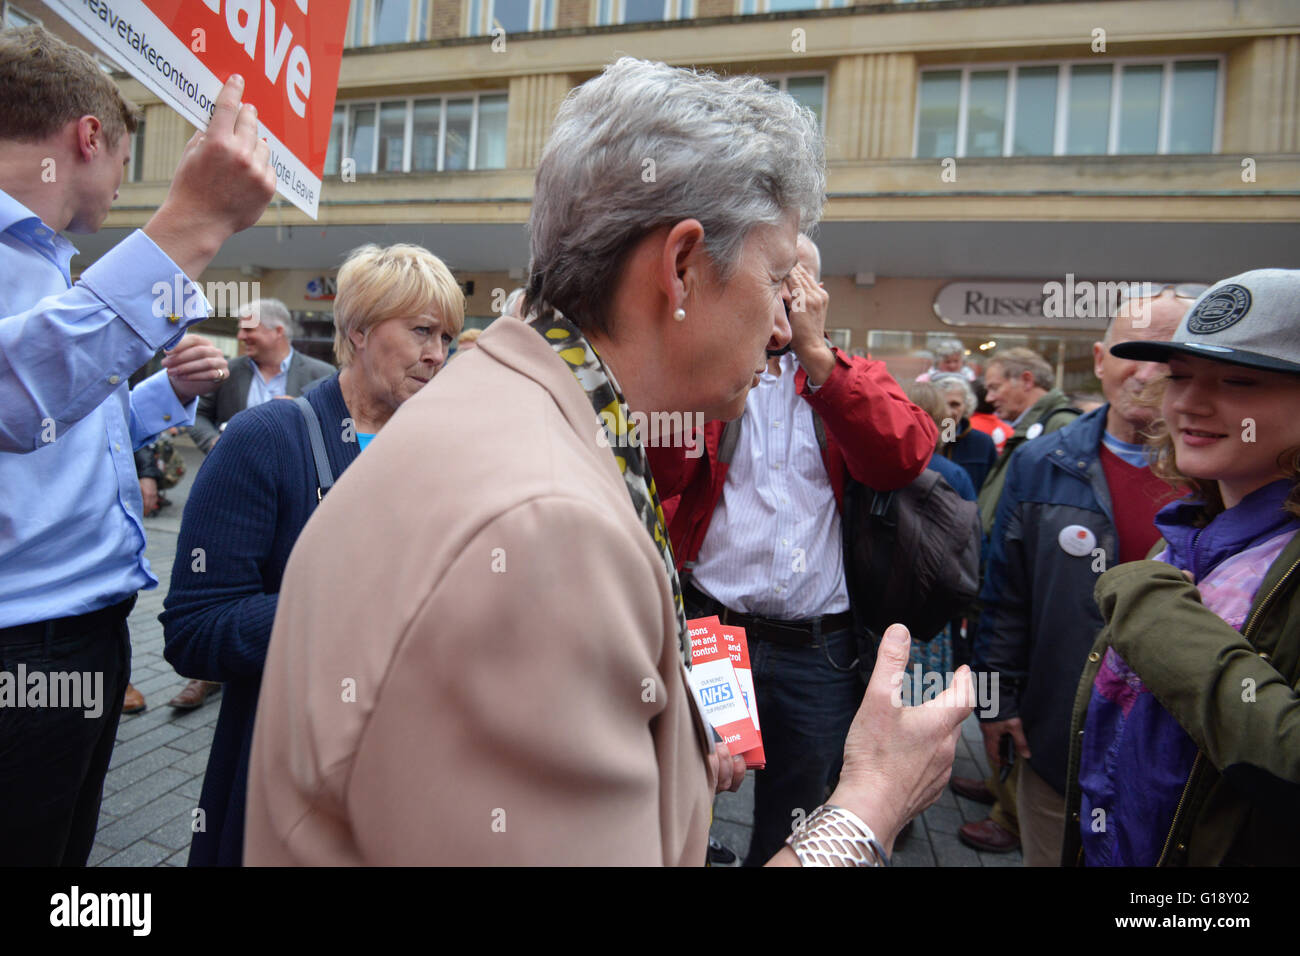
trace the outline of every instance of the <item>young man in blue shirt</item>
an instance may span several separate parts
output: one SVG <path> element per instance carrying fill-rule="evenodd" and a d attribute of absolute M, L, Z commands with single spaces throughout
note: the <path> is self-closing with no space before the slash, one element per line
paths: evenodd
<path fill-rule="evenodd" d="M 243 80 L 233 76 L 220 93 L 208 129 L 188 142 L 165 202 L 150 220 L 71 282 L 70 266 L 75 249 L 59 232 L 92 233 L 100 227 L 117 195 L 139 114 L 88 55 L 36 27 L 0 33 L 0 220 L 0 610 L 0 865 L 85 865 L 93 842 L 101 796 L 131 665 L 126 619 L 138 589 L 157 586 L 146 560 L 141 498 L 132 452 L 165 428 L 191 423 L 197 399 L 228 375 L 221 351 L 197 336 L 181 338 L 186 326 L 208 316 L 208 304 L 193 282 L 227 238 L 257 221 L 274 192 L 275 177 L 251 107 L 240 103 Z M 128 390 L 129 374 L 167 346 L 164 370 Z M 156 289 L 180 285 L 185 295 L 172 311 L 158 307 Z"/>

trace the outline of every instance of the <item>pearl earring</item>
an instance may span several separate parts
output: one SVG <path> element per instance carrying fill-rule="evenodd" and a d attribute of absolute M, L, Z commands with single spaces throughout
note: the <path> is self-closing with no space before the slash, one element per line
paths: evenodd
<path fill-rule="evenodd" d="M 673 312 L 673 318 L 680 323 L 686 319 L 686 315 L 685 310 L 679 307 Z"/>

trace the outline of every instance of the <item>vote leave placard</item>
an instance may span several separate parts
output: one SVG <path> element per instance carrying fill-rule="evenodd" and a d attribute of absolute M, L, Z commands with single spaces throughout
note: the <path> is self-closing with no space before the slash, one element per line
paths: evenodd
<path fill-rule="evenodd" d="M 261 137 L 267 141 L 279 182 L 278 191 L 311 217 L 316 219 L 349 6 L 346 0 L 47 0 L 47 5 L 73 25 L 97 47 L 198 128 L 207 128 L 217 94 L 230 74 L 239 73 L 245 78 L 244 101 L 257 107 Z"/>

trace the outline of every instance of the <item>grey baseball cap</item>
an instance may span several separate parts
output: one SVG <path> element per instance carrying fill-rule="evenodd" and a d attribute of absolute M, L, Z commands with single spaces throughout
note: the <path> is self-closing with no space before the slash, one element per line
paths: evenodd
<path fill-rule="evenodd" d="M 1221 280 L 1200 296 L 1182 319 L 1172 341 L 1131 341 L 1114 345 L 1110 352 L 1119 358 L 1164 362 L 1173 354 L 1189 355 L 1237 365 L 1300 375 L 1300 270 L 1258 269 Z"/>

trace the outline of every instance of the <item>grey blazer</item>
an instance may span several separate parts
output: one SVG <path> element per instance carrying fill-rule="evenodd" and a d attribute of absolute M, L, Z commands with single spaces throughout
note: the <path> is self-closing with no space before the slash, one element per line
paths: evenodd
<path fill-rule="evenodd" d="M 219 436 L 222 425 L 245 408 L 253 373 L 251 364 L 242 356 L 230 362 L 230 376 L 217 391 L 200 398 L 194 425 L 190 429 L 191 436 L 197 446 L 206 454 Z M 287 373 L 286 394 L 292 397 L 301 395 L 318 382 L 334 374 L 336 370 L 331 364 L 310 357 L 295 348 Z"/>

